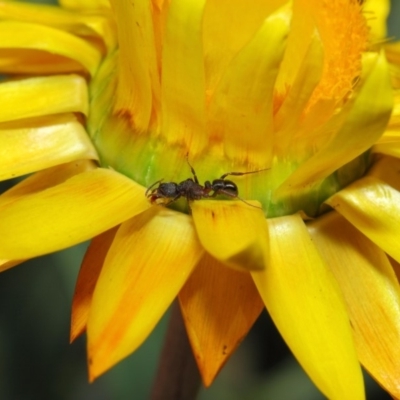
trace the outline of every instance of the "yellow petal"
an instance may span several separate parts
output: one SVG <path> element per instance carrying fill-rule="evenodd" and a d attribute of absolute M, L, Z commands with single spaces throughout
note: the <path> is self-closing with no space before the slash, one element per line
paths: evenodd
<path fill-rule="evenodd" d="M 63 31 L 37 24 L 23 22 L 7 21 L 0 21 L 0 36 L 2 39 L 0 43 L 0 48 L 11 49 L 34 49 L 41 50 L 60 55 L 70 58 L 79 62 L 88 70 L 91 75 L 94 75 L 101 59 L 101 54 L 99 50 L 84 40 Z"/>
<path fill-rule="evenodd" d="M 81 266 L 76 285 L 73 299 L 71 319 L 70 342 L 74 341 L 79 335 L 83 333 L 86 328 L 91 302 L 94 290 L 104 262 L 105 258 L 112 243 L 119 226 L 117 226 L 93 238 L 90 245 L 87 250 Z"/>
<path fill-rule="evenodd" d="M 220 261 L 234 268 L 245 270 L 259 270 L 264 269 L 267 263 L 269 254 L 268 247 L 268 231 L 264 215 L 262 210 L 248 205 L 238 201 L 223 201 L 205 200 L 203 201 L 196 201 L 191 205 L 193 218 L 200 241 L 206 250 L 214 257 Z M 253 202 L 254 206 L 259 203 Z"/>
<path fill-rule="evenodd" d="M 380 41 L 387 38 L 387 18 L 389 14 L 390 10 L 390 1 L 386 0 L 369 0 L 364 2 L 363 7 L 363 12 L 366 17 L 368 21 L 368 25 L 370 29 L 373 42 Z"/>
<path fill-rule="evenodd" d="M 50 74 L 73 73 L 79 73 L 84 74 L 85 70 L 82 65 L 75 61 L 62 56 L 57 55 L 38 50 L 30 49 L 0 49 L 0 71 L 5 74 L 19 74 L 42 75 Z"/>
<path fill-rule="evenodd" d="M 253 37 L 262 25 L 264 20 L 279 8 L 286 3 L 286 0 L 255 1 L 249 8 L 247 3 L 240 0 L 213 0 L 207 2 L 205 7 L 203 25 L 203 47 L 207 88 L 209 92 L 213 93 L 217 84 L 225 72 L 227 67 L 236 55 Z M 235 26 L 240 26 L 240 29 L 231 29 Z"/>
<path fill-rule="evenodd" d="M 398 280 L 399 282 L 400 280 L 400 263 L 399 263 L 395 260 L 389 256 L 388 255 L 389 262 L 390 262 Z"/>
<path fill-rule="evenodd" d="M 301 62 L 293 83 L 289 88 L 289 92 L 281 95 L 284 96 L 283 102 L 276 114 L 274 119 L 276 135 L 274 144 L 280 153 L 287 153 L 293 146 L 293 137 L 298 130 L 306 107 L 312 94 L 321 78 L 323 64 L 322 60 L 323 54 L 322 50 L 322 45 L 318 37 L 313 36 L 313 40 L 310 42 L 303 59 L 297 61 Z M 279 78 L 285 75 L 287 69 L 281 68 Z M 293 70 L 292 64 L 289 71 Z"/>
<path fill-rule="evenodd" d="M 2 202 L 0 196 L 0 235 L 2 242 L 0 249 L 0 259 L 25 259 L 52 252 L 62 249 L 91 238 L 102 232 L 115 226 L 150 207 L 149 203 L 144 194 L 144 188 L 122 175 L 112 170 L 99 169 L 82 173 L 60 184 L 37 193 L 28 194 L 11 202 L 6 199 Z"/>
<path fill-rule="evenodd" d="M 307 54 L 310 50 L 310 45 L 312 43 L 315 27 L 315 23 L 310 12 L 310 8 L 304 6 L 302 1 L 297 0 L 292 3 L 291 28 L 288 37 L 287 47 L 285 53 L 279 73 L 276 85 L 277 92 L 279 96 L 284 96 L 287 90 L 291 88 L 295 84 L 295 80 L 298 80 L 300 71 L 304 62 L 308 59 Z M 322 64 L 322 60 L 318 60 L 317 63 Z M 319 76 L 314 77 L 319 79 Z"/>
<path fill-rule="evenodd" d="M 2 272 L 19 264 L 25 261 L 26 260 L 0 260 L 0 272 Z"/>
<path fill-rule="evenodd" d="M 241 272 L 226 268 L 219 262 L 209 255 L 205 255 L 179 294 L 182 313 L 196 360 L 200 369 L 204 385 L 209 387 L 223 366 L 239 345 L 261 312 L 264 306 L 260 297 L 249 274 L 245 272 Z"/>
<path fill-rule="evenodd" d="M 115 107 L 118 112 L 130 116 L 137 131 L 148 131 L 150 120 L 153 111 L 155 116 L 159 107 L 160 90 L 159 73 L 155 51 L 155 46 L 152 15 L 152 4 L 148 1 L 141 1 L 134 4 L 128 0 L 112 0 L 112 5 L 118 24 L 118 37 L 119 49 L 117 94 Z"/>
<path fill-rule="evenodd" d="M 2 194 L 0 198 L 0 203 L 4 205 L 6 201 L 11 201 L 18 200 L 22 196 L 41 191 L 61 183 L 74 176 L 83 172 L 93 170 L 97 168 L 97 164 L 89 160 L 79 160 L 57 166 L 43 170 L 31 175 L 14 186 Z"/>
<path fill-rule="evenodd" d="M 267 220 L 270 230 L 271 261 L 264 271 L 252 273 L 253 278 L 268 310 L 277 327 L 288 345 L 307 373 L 326 397 L 332 400 L 347 400 L 364 399 L 363 381 L 360 366 L 357 359 L 347 313 L 337 282 L 315 248 L 303 222 L 298 215 Z"/>
<path fill-rule="evenodd" d="M 59 0 L 59 4 L 63 7 L 68 9 L 77 10 L 90 10 L 107 9 L 111 6 L 109 0 Z"/>
<path fill-rule="evenodd" d="M 194 152 L 201 152 L 208 144 L 208 139 L 206 135 L 205 116 L 205 87 L 204 64 L 202 43 L 203 39 L 202 31 L 203 16 L 206 0 L 177 0 L 170 3 L 168 11 L 163 43 L 162 70 L 162 126 L 161 130 L 171 141 L 184 144 Z"/>
<path fill-rule="evenodd" d="M 399 177 L 400 165 L 400 159 L 395 157 L 387 156 L 383 156 L 375 159 L 373 164 L 369 170 L 367 175 L 373 177 L 382 181 L 388 184 L 392 187 L 398 191 L 400 191 L 400 181 Z"/>
<path fill-rule="evenodd" d="M 241 163 L 247 161 L 248 154 L 252 154 L 252 164 L 264 167 L 272 163 L 273 135 L 273 108 L 274 86 L 284 49 L 289 28 L 289 23 L 286 13 L 273 15 L 265 20 L 258 31 L 250 41 L 235 57 L 231 62 L 220 81 L 210 102 L 211 128 L 213 135 L 218 135 L 224 144 L 225 154 Z"/>
<path fill-rule="evenodd" d="M 83 13 L 70 12 L 62 8 L 43 4 L 39 5 L 19 2 L 6 2 L 2 1 L 0 5 L 0 18 L 7 19 L 17 20 L 21 22 L 32 22 L 55 27 L 75 34 L 78 36 L 91 38 L 92 37 L 99 39 L 104 40 L 108 49 L 114 47 L 116 42 L 116 38 L 109 19 L 106 15 L 91 15 Z"/>
<path fill-rule="evenodd" d="M 81 77 L 77 75 L 59 75 L 61 76 L 38 77 L 3 83 L 0 87 L 0 98 L 3 105 L 0 122 L 9 121 L 26 118 L 53 114 L 73 112 L 80 112 L 86 115 L 88 111 L 88 103 L 87 86 L 85 80 Z"/>
<path fill-rule="evenodd" d="M 86 132 L 81 124 L 73 114 L 63 114 L 50 117 L 43 117 L 39 118 L 0 124 L 0 180 L 4 180 L 75 160 L 88 159 L 98 159 L 97 154 Z"/>
<path fill-rule="evenodd" d="M 178 293 L 203 253 L 199 243 L 190 217 L 164 208 L 154 208 L 122 224 L 108 253 L 94 292 L 87 326 L 90 380 L 92 380 L 134 351 L 146 339 Z"/>
<path fill-rule="evenodd" d="M 399 233 L 400 219 L 399 207 L 400 201 L 400 193 L 387 184 L 373 177 L 364 177 L 345 188 L 328 199 L 326 203 L 336 210 L 342 215 L 352 224 L 388 254 L 398 261 L 400 261 L 400 242 L 398 238 Z"/>
<path fill-rule="evenodd" d="M 388 61 L 396 67 L 400 67 L 400 41 L 394 41 L 396 42 L 387 43 L 384 47 Z M 395 82 L 398 82 L 398 78 L 396 73 L 395 72 L 392 77 L 392 79 L 393 77 Z M 395 67 L 394 71 L 396 72 L 399 70 Z M 394 86 L 398 89 L 399 87 L 398 85 Z"/>
<path fill-rule="evenodd" d="M 323 259 L 333 272 L 339 284 L 346 301 L 359 359 L 364 366 L 378 382 L 383 387 L 393 396 L 400 397 L 400 383 L 398 377 L 400 369 L 400 349 L 398 345 L 400 338 L 400 290 L 398 282 L 385 253 L 338 214 L 333 212 L 309 223 L 309 232 Z"/>
<path fill-rule="evenodd" d="M 383 133 L 389 119 L 392 107 L 392 91 L 388 77 L 388 70 L 387 63 L 382 53 L 377 59 L 373 68 L 355 99 L 347 119 L 341 129 L 313 156 L 307 162 L 300 166 L 280 188 L 280 193 L 288 191 L 294 191 L 312 184 L 329 175 L 346 163 L 352 160 L 370 148 Z"/>
<path fill-rule="evenodd" d="M 386 137 L 387 141 L 378 143 L 377 144 L 373 146 L 372 151 L 375 153 L 380 153 L 386 155 L 395 157 L 400 158 L 400 142 L 398 139 L 400 138 L 400 134 L 396 131 L 396 137 L 393 137 L 392 143 L 388 137 Z"/>

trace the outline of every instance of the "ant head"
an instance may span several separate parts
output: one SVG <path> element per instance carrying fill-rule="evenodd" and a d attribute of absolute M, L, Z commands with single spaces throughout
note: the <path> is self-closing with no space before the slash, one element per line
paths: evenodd
<path fill-rule="evenodd" d="M 179 187 L 177 183 L 172 182 L 169 182 L 165 183 L 161 183 L 158 187 L 156 193 L 159 198 L 161 197 L 166 198 L 173 198 L 179 194 Z"/>

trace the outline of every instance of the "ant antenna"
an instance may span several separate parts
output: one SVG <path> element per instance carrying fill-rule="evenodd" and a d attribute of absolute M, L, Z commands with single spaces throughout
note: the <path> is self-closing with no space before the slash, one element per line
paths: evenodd
<path fill-rule="evenodd" d="M 196 173 L 192 165 L 190 164 L 189 159 L 189 152 L 187 152 L 186 155 L 186 160 L 190 168 L 193 175 L 194 179 L 196 183 L 199 183 Z"/>
<path fill-rule="evenodd" d="M 272 169 L 270 168 L 263 168 L 265 169 L 253 170 L 255 171 L 239 172 L 231 172 L 223 174 L 220 178 L 220 179 L 224 179 L 228 176 L 232 175 L 233 176 L 240 176 L 250 174 L 252 174 L 268 170 Z"/>
<path fill-rule="evenodd" d="M 257 206 L 249 203 L 240 197 L 238 196 L 236 196 L 236 200 L 237 199 L 250 206 L 255 208 L 263 210 L 262 207 Z"/>
<path fill-rule="evenodd" d="M 145 196 L 148 197 L 148 195 L 152 188 L 163 181 L 163 179 L 161 179 L 155 182 L 149 187 L 147 189 L 145 193 Z"/>

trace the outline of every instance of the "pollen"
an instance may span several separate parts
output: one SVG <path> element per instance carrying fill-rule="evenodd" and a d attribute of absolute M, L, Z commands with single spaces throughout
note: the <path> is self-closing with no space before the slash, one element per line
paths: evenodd
<path fill-rule="evenodd" d="M 348 97 L 351 93 L 354 86 L 357 81 L 361 71 L 362 52 L 366 49 L 368 44 L 369 32 L 365 18 L 360 9 L 361 5 L 359 1 L 355 0 L 351 1 L 345 0 L 326 0 L 315 2 L 319 3 L 316 7 L 312 7 L 314 11 L 315 22 L 324 48 L 324 60 L 322 76 L 319 84 L 316 88 L 310 100 L 308 109 L 318 101 L 326 99 L 335 99 L 339 101 Z"/>

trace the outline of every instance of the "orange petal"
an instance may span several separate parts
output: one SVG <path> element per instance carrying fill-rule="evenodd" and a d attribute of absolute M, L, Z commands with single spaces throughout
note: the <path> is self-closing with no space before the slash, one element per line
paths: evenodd
<path fill-rule="evenodd" d="M 205 255 L 179 294 L 179 298 L 183 316 L 190 340 L 205 386 L 209 386 L 223 366 L 239 345 L 263 309 L 264 305 L 251 278 L 248 273 L 229 269 L 209 255 Z"/>
<path fill-rule="evenodd" d="M 86 329 L 86 325 L 93 293 L 106 256 L 116 233 L 119 227 L 117 226 L 107 231 L 92 239 L 90 246 L 87 250 L 81 266 L 76 285 L 72 306 L 70 341 L 74 341 Z"/>
<path fill-rule="evenodd" d="M 326 177 L 370 148 L 383 133 L 387 125 L 393 105 L 392 90 L 388 77 L 388 66 L 383 54 L 376 56 L 369 56 L 364 66 L 371 69 L 353 102 L 348 103 L 345 109 L 346 113 L 350 109 L 349 113 L 345 122 L 336 132 L 332 131 L 328 140 L 322 146 L 285 181 L 279 189 L 281 195 L 291 192 L 295 193 L 298 190 L 313 184 Z M 316 130 L 313 135 L 321 135 L 321 130 Z"/>
<path fill-rule="evenodd" d="M 309 231 L 325 263 L 330 267 L 339 283 L 342 292 L 346 301 L 355 340 L 356 348 L 360 361 L 382 387 L 395 397 L 400 397 L 400 383 L 398 377 L 400 369 L 400 349 L 399 345 L 400 331 L 400 288 L 394 272 L 384 252 L 356 229 L 339 214 L 332 212 L 309 223 Z"/>
<path fill-rule="evenodd" d="M 19 198 L 0 200 L 0 235 L 2 242 L 0 249 L 0 259 L 25 259 L 52 252 L 89 239 L 147 209 L 151 206 L 144 194 L 144 188 L 122 175 L 114 171 L 99 168 L 92 171 L 88 171 L 75 176 L 60 184 L 39 192 L 24 195 Z"/>
<path fill-rule="evenodd" d="M 90 380 L 94 379 L 138 348 L 148 336 L 179 292 L 203 253 L 190 217 L 161 207 L 154 207 L 149 210 L 122 224 L 108 253 L 97 283 L 93 298 L 87 326 Z"/>
<path fill-rule="evenodd" d="M 260 270 L 265 268 L 269 256 L 268 247 L 268 231 L 264 215 L 262 210 L 239 201 L 223 201 L 206 200 L 193 202 L 192 207 L 193 218 L 200 241 L 206 250 L 217 259 L 226 264 L 234 268 L 245 270 Z M 259 204 L 253 201 L 254 205 Z"/>
<path fill-rule="evenodd" d="M 353 400 L 365 398 L 361 369 L 357 358 L 345 304 L 334 276 L 322 260 L 312 242 L 304 223 L 298 215 L 269 219 L 271 260 L 264 271 L 252 272 L 252 276 L 270 314 L 281 334 L 306 372 L 325 396 L 330 399 Z"/>

